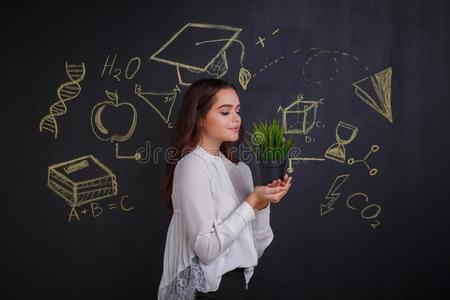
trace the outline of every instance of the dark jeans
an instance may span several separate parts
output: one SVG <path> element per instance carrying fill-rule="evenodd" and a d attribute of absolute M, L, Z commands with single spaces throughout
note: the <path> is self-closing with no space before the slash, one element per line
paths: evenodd
<path fill-rule="evenodd" d="M 245 289 L 246 283 L 244 272 L 244 268 L 237 268 L 222 275 L 221 281 L 219 287 L 218 291 L 212 291 L 205 293 L 198 291 L 196 293 L 196 299 L 206 299 L 223 300 L 227 300 L 231 299 L 234 300 L 245 299 L 246 291 Z"/>

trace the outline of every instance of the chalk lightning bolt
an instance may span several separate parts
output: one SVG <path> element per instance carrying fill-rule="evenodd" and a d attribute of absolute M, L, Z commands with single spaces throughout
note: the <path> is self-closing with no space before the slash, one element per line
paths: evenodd
<path fill-rule="evenodd" d="M 349 174 L 342 174 L 344 175 L 339 175 L 334 181 L 327 194 L 325 197 L 325 199 L 330 201 L 325 204 L 321 204 L 320 207 L 320 215 L 322 216 L 331 211 L 335 209 L 332 206 L 337 200 L 341 194 L 341 193 L 336 191 L 340 188 L 340 187 L 347 179 L 349 176 Z"/>

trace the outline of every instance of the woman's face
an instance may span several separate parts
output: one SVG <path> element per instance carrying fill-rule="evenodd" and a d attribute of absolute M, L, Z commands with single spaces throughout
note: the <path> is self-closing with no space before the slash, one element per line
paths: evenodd
<path fill-rule="evenodd" d="M 213 106 L 209 111 L 204 120 L 202 120 L 204 138 L 213 143 L 220 143 L 224 141 L 231 141 L 233 142 L 237 140 L 239 136 L 239 129 L 241 125 L 240 108 L 240 104 L 238 96 L 233 88 L 225 88 L 220 90 L 216 93 Z"/>

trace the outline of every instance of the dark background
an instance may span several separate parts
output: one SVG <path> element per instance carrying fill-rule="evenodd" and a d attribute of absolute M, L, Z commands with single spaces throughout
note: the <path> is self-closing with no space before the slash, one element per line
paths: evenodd
<path fill-rule="evenodd" d="M 19 3 L 2 8 L 3 47 L 2 64 L 2 184 L 3 196 L 2 227 L 4 231 L 2 246 L 3 293 L 13 299 L 30 299 L 38 296 L 54 299 L 155 299 L 162 272 L 163 251 L 170 215 L 164 210 L 163 181 L 165 163 L 162 154 L 154 161 L 141 162 L 115 159 L 113 144 L 99 140 L 91 131 L 90 116 L 92 106 L 106 99 L 104 90 L 117 90 L 120 100 L 132 103 L 138 111 L 138 123 L 132 138 L 121 144 L 121 154 L 131 154 L 148 144 L 163 151 L 168 147 L 172 131 L 152 109 L 133 92 L 136 83 L 153 92 L 171 91 L 177 82 L 175 67 L 147 59 L 188 22 L 229 25 L 243 29 L 238 38 L 245 44 L 244 67 L 256 74 L 245 91 L 238 84 L 240 47 L 236 42 L 226 51 L 230 68 L 224 77 L 239 86 L 244 129 L 250 130 L 254 121 L 281 117 L 278 106 L 286 107 L 302 92 L 307 99 L 324 99 L 318 110 L 318 117 L 326 126 L 311 131 L 314 142 L 306 143 L 303 135 L 295 136 L 295 144 L 304 156 L 321 157 L 328 146 L 335 141 L 335 125 L 341 120 L 359 127 L 357 138 L 346 147 L 347 157 L 364 158 L 372 144 L 380 145 L 380 151 L 371 155 L 367 162 L 378 169 L 377 176 L 370 176 L 362 163 L 350 165 L 329 160 L 294 164 L 293 185 L 288 195 L 271 209 L 271 223 L 275 238 L 259 261 L 249 285 L 249 299 L 449 299 L 449 182 L 447 153 L 449 144 L 448 66 L 449 14 L 447 1 L 187 1 L 82 3 L 57 2 L 32 6 Z M 46 186 L 48 165 L 91 154 L 113 170 L 119 185 L 119 195 L 97 201 L 104 211 L 98 218 L 91 215 L 90 204 L 78 209 L 80 220 L 69 219 L 70 206 Z M 56 100 L 56 88 L 67 79 L 64 68 L 65 62 L 87 64 L 81 95 L 67 103 L 68 112 L 58 118 L 59 134 L 57 139 L 38 130 L 39 122 Z M 392 124 L 355 96 L 352 83 L 390 66 L 392 70 Z M 117 81 L 111 76 L 100 76 L 106 57 L 115 54 L 122 73 L 131 57 L 141 57 L 142 67 L 133 79 Z M 376 228 L 344 204 L 348 196 L 357 192 L 368 194 L 368 205 L 374 203 L 381 207 Z M 331 58 L 336 57 L 339 71 L 331 82 L 319 84 L 303 80 L 302 69 L 309 56 L 318 52 L 309 48 L 336 50 L 335 54 L 319 56 L 305 71 L 316 80 L 329 78 Z M 351 175 L 339 190 L 341 194 L 330 213 L 320 216 L 320 207 L 334 179 L 341 174 Z M 135 208 L 129 211 L 107 209 L 109 203 L 117 203 L 127 195 L 126 206 Z M 169 121 L 175 122 L 181 99 L 178 94 Z M 204 73 L 190 75 L 189 80 L 209 76 Z M 257 44 L 258 36 L 266 38 L 264 48 Z M 359 61 L 342 56 L 343 51 L 356 56 Z M 267 64 L 282 56 L 286 58 L 264 69 Z M 129 121 L 117 116 L 116 126 Z M 178 49 L 185 57 L 196 56 Z M 291 54 L 294 49 L 303 50 L 302 54 Z M 79 213 L 85 207 L 88 214 Z"/>

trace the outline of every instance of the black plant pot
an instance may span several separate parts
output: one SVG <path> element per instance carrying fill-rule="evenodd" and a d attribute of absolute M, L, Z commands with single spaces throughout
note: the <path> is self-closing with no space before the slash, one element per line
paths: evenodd
<path fill-rule="evenodd" d="M 256 173 L 257 185 L 266 185 L 274 180 L 279 179 L 283 180 L 283 177 L 286 172 L 285 170 L 286 164 L 286 159 L 282 160 L 272 161 L 256 161 Z"/>

